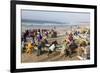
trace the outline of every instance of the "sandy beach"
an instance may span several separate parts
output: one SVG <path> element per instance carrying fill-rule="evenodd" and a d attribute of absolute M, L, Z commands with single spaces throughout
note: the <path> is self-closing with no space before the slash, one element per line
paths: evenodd
<path fill-rule="evenodd" d="M 66 57 L 63 55 L 61 56 L 59 51 L 54 52 L 51 54 L 50 55 L 48 58 L 46 50 L 42 55 L 38 56 L 36 55 L 36 51 L 33 51 L 33 53 L 29 55 L 30 54 L 24 53 L 22 53 L 21 56 L 21 62 L 24 63 L 39 62 L 44 62 L 59 61 L 66 61 L 71 60 L 69 61 L 77 60 L 75 61 L 80 60 L 77 56 L 77 54 L 75 53 L 71 56 L 73 57 L 66 56 Z M 63 27 L 59 26 L 55 28 L 55 30 L 58 34 L 57 33 L 57 38 L 48 38 L 47 40 L 50 42 L 54 40 L 58 40 L 56 41 L 60 44 L 62 44 L 63 40 L 66 39 L 66 32 L 72 31 L 74 28 L 76 30 L 77 27 L 75 26 L 61 26 Z M 49 27 L 47 26 L 40 26 L 42 27 L 36 26 L 24 26 L 26 25 L 22 26 L 22 32 L 23 32 L 27 29 L 49 29 L 49 30 L 53 28 L 54 30 L 54 26 Z M 78 27 L 88 27 L 89 29 L 89 25 L 85 26 L 82 25 Z"/>

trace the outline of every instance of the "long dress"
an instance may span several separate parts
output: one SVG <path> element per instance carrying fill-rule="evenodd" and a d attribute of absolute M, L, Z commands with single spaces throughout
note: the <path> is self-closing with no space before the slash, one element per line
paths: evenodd
<path fill-rule="evenodd" d="M 65 54 L 65 51 L 68 47 L 65 41 L 62 46 L 61 53 L 61 54 Z"/>

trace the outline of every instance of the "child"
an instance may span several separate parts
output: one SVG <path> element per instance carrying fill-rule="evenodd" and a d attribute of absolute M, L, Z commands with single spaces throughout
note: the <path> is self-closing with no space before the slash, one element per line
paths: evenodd
<path fill-rule="evenodd" d="M 27 43 L 26 50 L 27 53 L 32 54 L 33 50 L 33 45 L 31 41 Z"/>

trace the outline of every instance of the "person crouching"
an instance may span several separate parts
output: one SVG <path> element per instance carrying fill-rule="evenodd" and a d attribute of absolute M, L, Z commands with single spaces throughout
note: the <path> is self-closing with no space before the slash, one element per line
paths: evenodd
<path fill-rule="evenodd" d="M 58 44 L 57 41 L 53 41 L 50 47 L 49 46 L 48 57 L 54 50 L 55 52 L 56 45 Z"/>

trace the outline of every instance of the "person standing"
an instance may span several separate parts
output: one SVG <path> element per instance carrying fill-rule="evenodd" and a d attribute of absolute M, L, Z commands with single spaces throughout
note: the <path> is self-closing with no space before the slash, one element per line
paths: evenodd
<path fill-rule="evenodd" d="M 37 56 L 40 56 L 42 51 L 42 42 L 40 42 L 42 41 L 38 42 L 38 47 L 37 52 Z"/>
<path fill-rule="evenodd" d="M 73 34 L 71 33 L 69 34 L 67 40 L 68 38 L 69 45 L 72 44 L 74 39 L 73 38 Z"/>

